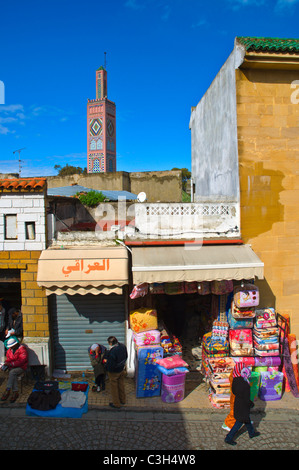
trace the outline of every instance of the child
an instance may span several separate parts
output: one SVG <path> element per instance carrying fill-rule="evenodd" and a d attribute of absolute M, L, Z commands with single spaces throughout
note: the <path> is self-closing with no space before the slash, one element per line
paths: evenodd
<path fill-rule="evenodd" d="M 93 343 L 88 350 L 89 354 L 90 361 L 94 371 L 95 381 L 96 385 L 92 387 L 92 391 L 96 391 L 99 392 L 105 390 L 105 377 L 106 373 L 104 368 L 103 361 L 106 351 L 105 347 L 96 343 Z"/>

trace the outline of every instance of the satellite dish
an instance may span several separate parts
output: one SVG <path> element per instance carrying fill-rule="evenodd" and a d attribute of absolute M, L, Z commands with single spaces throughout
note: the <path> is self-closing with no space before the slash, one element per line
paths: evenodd
<path fill-rule="evenodd" d="M 137 196 L 138 203 L 139 202 L 145 202 L 147 197 L 145 192 L 140 192 Z"/>

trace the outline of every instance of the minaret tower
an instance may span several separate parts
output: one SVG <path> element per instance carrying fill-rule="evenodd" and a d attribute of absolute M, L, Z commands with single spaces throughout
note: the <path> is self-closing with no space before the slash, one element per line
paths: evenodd
<path fill-rule="evenodd" d="M 87 173 L 112 172 L 116 172 L 116 106 L 114 102 L 107 99 L 107 72 L 105 67 L 101 66 L 96 72 L 96 100 L 88 100 L 87 105 Z"/>

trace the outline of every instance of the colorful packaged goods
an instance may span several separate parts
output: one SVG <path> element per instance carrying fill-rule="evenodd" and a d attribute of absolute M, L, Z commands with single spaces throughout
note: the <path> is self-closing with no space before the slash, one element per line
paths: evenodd
<path fill-rule="evenodd" d="M 140 308 L 136 310 L 132 310 L 130 313 L 130 326 L 132 330 L 136 333 L 144 332 L 145 331 L 154 330 L 158 329 L 157 315 L 157 311 L 153 309 L 149 309 L 144 307 L 145 308 Z"/>
<path fill-rule="evenodd" d="M 252 329 L 238 329 L 234 330 L 229 330 L 229 337 L 230 351 L 232 356 L 252 356 L 254 351 L 253 350 L 253 346 Z"/>
<path fill-rule="evenodd" d="M 254 371 L 252 371 L 249 379 L 250 385 L 250 400 L 253 401 L 257 399 L 259 391 L 260 383 L 260 378 L 261 376 L 260 371 L 256 370 Z"/>
<path fill-rule="evenodd" d="M 179 340 L 173 335 L 171 339 L 169 335 L 166 331 L 167 330 L 162 330 L 160 334 L 160 344 L 164 351 L 164 357 L 169 355 L 176 354 L 182 354 L 182 347 Z"/>
<path fill-rule="evenodd" d="M 246 284 L 234 287 L 234 304 L 235 304 L 237 308 L 242 308 L 255 307 L 259 305 L 259 291 L 258 287 L 252 284 Z"/>
<path fill-rule="evenodd" d="M 230 382 L 229 378 L 232 371 L 234 367 L 234 360 L 228 357 L 223 358 L 211 358 L 207 359 L 207 371 L 206 375 L 210 390 L 209 399 L 213 407 L 218 408 L 228 408 L 230 403 Z"/>
<path fill-rule="evenodd" d="M 228 319 L 229 327 L 232 329 L 244 329 L 253 328 L 254 324 L 254 320 L 253 318 L 245 319 L 236 319 L 232 316 L 231 311 L 230 309 L 228 312 Z"/>
<path fill-rule="evenodd" d="M 282 395 L 283 383 L 283 373 L 274 371 L 268 371 L 264 372 L 261 372 L 261 375 L 259 391 L 259 398 L 264 401 L 272 401 L 281 399 Z"/>
<path fill-rule="evenodd" d="M 161 372 L 157 369 L 157 360 L 163 357 L 163 348 L 156 346 L 149 346 L 151 347 L 140 348 L 136 354 L 136 372 L 135 376 L 136 382 L 136 397 L 146 397 L 159 396 L 161 392 L 161 382 L 162 376 Z"/>
<path fill-rule="evenodd" d="M 202 343 L 203 349 L 209 358 L 210 357 L 216 356 L 214 357 L 228 356 L 229 350 L 229 344 L 228 340 L 221 338 L 213 338 L 212 336 L 212 332 L 209 332 L 203 336 L 203 340 Z"/>
<path fill-rule="evenodd" d="M 171 369 L 179 367 L 188 367 L 188 364 L 178 355 L 174 355 L 174 356 L 163 358 L 158 358 L 156 362 L 163 367 L 164 367 L 167 369 Z"/>
<path fill-rule="evenodd" d="M 279 328 L 277 327 L 259 328 L 255 325 L 253 329 L 253 333 L 255 354 L 259 356 L 276 356 L 280 354 L 279 347 Z"/>
<path fill-rule="evenodd" d="M 163 402 L 170 403 L 175 403 L 179 402 L 183 400 L 185 395 L 185 383 L 186 373 L 180 373 L 172 376 L 162 374 L 161 398 Z"/>
<path fill-rule="evenodd" d="M 212 339 L 227 340 L 228 335 L 229 325 L 228 323 L 223 321 L 216 320 L 213 322 L 212 333 Z"/>
<path fill-rule="evenodd" d="M 160 346 L 160 331 L 158 330 L 148 330 L 150 331 L 146 331 L 139 333 L 137 333 L 133 332 L 133 340 L 136 346 L 136 347 L 140 347 L 159 344 Z"/>
<path fill-rule="evenodd" d="M 277 325 L 277 321 L 275 312 L 274 308 L 266 308 L 262 309 L 257 309 L 256 312 L 256 322 L 255 324 L 258 329 L 271 327 L 275 327 Z"/>
<path fill-rule="evenodd" d="M 255 307 L 251 307 L 241 308 L 237 307 L 234 302 L 232 302 L 231 307 L 231 313 L 233 318 L 236 319 L 242 320 L 247 319 L 251 319 L 255 318 Z"/>

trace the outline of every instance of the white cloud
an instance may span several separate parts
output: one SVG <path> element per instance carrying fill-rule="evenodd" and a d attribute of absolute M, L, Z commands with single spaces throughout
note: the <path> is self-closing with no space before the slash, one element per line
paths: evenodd
<path fill-rule="evenodd" d="M 276 11 L 281 11 L 281 10 L 293 7 L 297 4 L 299 3 L 299 0 L 278 0 L 275 7 Z"/>

